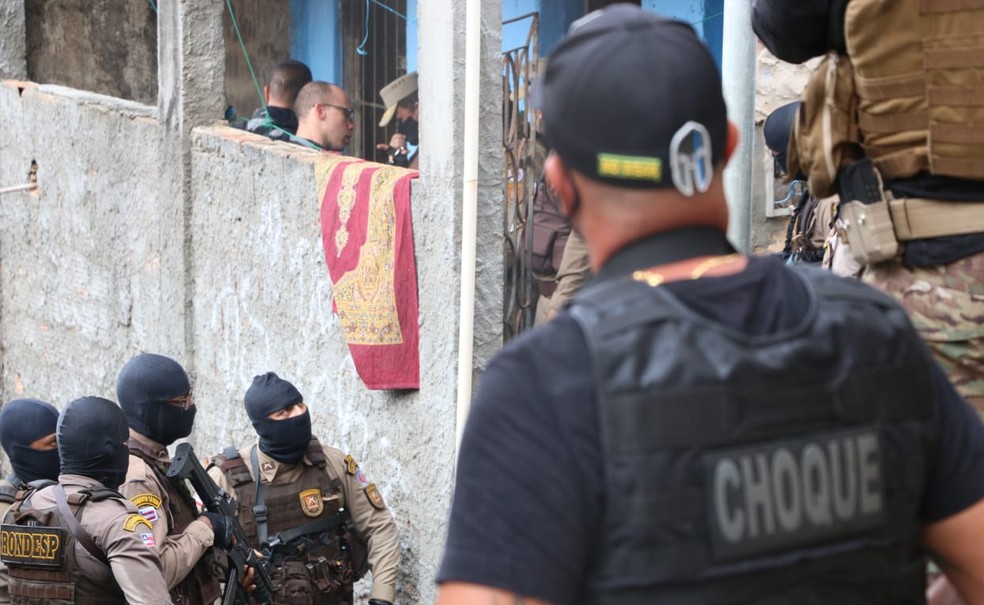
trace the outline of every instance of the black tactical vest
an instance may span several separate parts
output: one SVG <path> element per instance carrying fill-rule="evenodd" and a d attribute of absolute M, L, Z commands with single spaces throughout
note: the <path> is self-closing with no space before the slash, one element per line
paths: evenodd
<path fill-rule="evenodd" d="M 287 484 L 263 485 L 267 519 L 268 542 L 260 545 L 257 538 L 257 520 L 253 510 L 256 503 L 256 486 L 247 466 L 240 456 L 218 456 L 213 459 L 233 486 L 238 506 L 238 519 L 249 539 L 269 552 L 269 571 L 274 587 L 274 603 L 288 605 L 334 605 L 340 603 L 351 603 L 354 579 L 351 548 L 350 523 L 338 523 L 327 529 L 280 541 L 277 536 L 304 526 L 332 518 L 347 518 L 340 479 L 329 475 L 324 451 L 316 438 L 312 438 L 305 456 L 314 464 L 305 467 L 298 481 Z M 269 549 L 269 542 L 280 542 L 274 547 Z"/>
<path fill-rule="evenodd" d="M 153 472 L 159 484 L 163 486 L 168 496 L 168 509 L 171 519 L 168 535 L 182 534 L 187 527 L 197 517 L 197 507 L 184 481 L 177 485 L 167 478 L 167 465 L 156 457 L 149 447 L 134 438 L 127 441 L 130 453 L 144 461 Z M 221 596 L 221 589 L 218 581 L 211 572 L 211 552 L 207 551 L 198 561 L 192 569 L 170 592 L 171 599 L 175 605 L 203 605 L 213 603 Z"/>
<path fill-rule="evenodd" d="M 80 573 L 75 552 L 76 539 L 54 507 L 44 510 L 31 508 L 31 498 L 36 489 L 18 492 L 17 499 L 6 515 L 1 529 L 3 549 L 0 556 L 8 568 L 10 602 L 14 605 L 125 605 L 126 601 L 108 565 L 99 573 L 91 575 Z M 83 509 L 87 502 L 112 497 L 122 498 L 118 493 L 104 490 L 86 490 L 67 496 L 68 505 L 77 519 L 81 519 Z"/>
<path fill-rule="evenodd" d="M 924 557 L 918 545 L 918 509 L 936 436 L 933 427 L 935 403 L 925 354 L 903 311 L 885 296 L 858 283 L 806 268 L 799 273 L 812 301 L 797 328 L 763 337 L 752 337 L 697 316 L 665 289 L 626 279 L 590 287 L 577 298 L 571 311 L 589 342 L 598 389 L 600 426 L 605 475 L 604 516 L 583 602 L 612 603 L 924 603 Z"/>

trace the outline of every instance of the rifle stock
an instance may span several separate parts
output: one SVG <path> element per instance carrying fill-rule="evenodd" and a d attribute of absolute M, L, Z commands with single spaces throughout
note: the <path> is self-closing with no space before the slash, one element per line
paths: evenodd
<path fill-rule="evenodd" d="M 267 605 L 272 602 L 273 591 L 272 582 L 266 569 L 259 558 L 237 519 L 235 502 L 231 495 L 218 487 L 199 462 L 190 443 L 183 443 L 177 446 L 175 455 L 166 476 L 172 480 L 188 480 L 208 511 L 224 515 L 231 526 L 235 544 L 225 550 L 230 562 L 230 574 L 226 583 L 223 604 L 230 605 L 234 602 L 249 604 L 249 597 L 262 605 Z M 255 590 L 248 594 L 238 581 L 245 565 L 254 569 Z"/>

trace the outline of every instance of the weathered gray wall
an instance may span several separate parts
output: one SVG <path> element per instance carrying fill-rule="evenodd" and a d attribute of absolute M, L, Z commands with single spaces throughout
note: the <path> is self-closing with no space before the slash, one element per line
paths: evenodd
<path fill-rule="evenodd" d="M 290 0 L 233 0 L 232 4 L 260 89 L 268 82 L 270 72 L 276 64 L 290 58 L 291 32 Z M 249 117 L 261 103 L 228 11 L 223 1 L 223 32 L 225 43 L 225 87 L 227 103 L 235 107 L 240 115 Z"/>
<path fill-rule="evenodd" d="M 27 72 L 25 18 L 24 4 L 23 0 L 0 0 L 0 79 L 27 79 Z"/>
<path fill-rule="evenodd" d="M 157 96 L 157 38 L 156 15 L 149 2 L 109 0 L 25 0 L 26 13 L 28 77 L 36 82 L 59 84 L 146 103 L 155 103 Z"/>
<path fill-rule="evenodd" d="M 3 400 L 22 395 L 48 398 L 62 404 L 84 394 L 108 394 L 121 360 L 145 348 L 177 353 L 183 334 L 172 335 L 166 326 L 167 307 L 183 302 L 172 296 L 169 281 L 176 268 L 161 262 L 169 248 L 180 245 L 180 229 L 175 231 L 168 217 L 177 201 L 158 195 L 160 135 L 153 108 L 56 87 L 30 85 L 25 90 L 6 82 L 0 88 L 0 125 L 5 137 L 0 156 L 0 184 L 14 185 L 26 182 L 31 160 L 37 160 L 39 190 L 35 193 L 17 193 L 1 196 L 2 224 L 0 243 L 0 329 L 3 335 Z"/>

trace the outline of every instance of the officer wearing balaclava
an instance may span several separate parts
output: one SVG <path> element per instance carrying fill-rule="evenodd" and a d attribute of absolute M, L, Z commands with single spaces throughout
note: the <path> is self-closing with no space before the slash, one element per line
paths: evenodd
<path fill-rule="evenodd" d="M 4 516 L 20 490 L 28 483 L 36 481 L 57 481 L 59 470 L 59 461 L 56 442 L 57 409 L 49 403 L 34 399 L 19 399 L 6 403 L 0 410 L 0 442 L 14 472 L 0 482 L 0 520 Z M 8 588 L 9 578 L 7 566 L 0 562 L 0 604 L 10 603 Z"/>
<path fill-rule="evenodd" d="M 220 588 L 204 556 L 217 540 L 220 546 L 226 542 L 229 529 L 222 515 L 211 513 L 198 515 L 195 503 L 184 484 L 174 484 L 165 476 L 171 461 L 167 446 L 190 435 L 197 409 L 192 398 L 192 388 L 188 375 L 178 362 L 168 357 L 155 354 L 141 354 L 129 361 L 120 372 L 117 382 L 117 395 L 129 426 L 129 437 L 126 442 L 129 452 L 129 465 L 126 480 L 119 491 L 133 503 L 146 521 L 151 525 L 153 537 L 163 566 L 165 579 L 175 601 L 190 605 L 210 603 L 220 596 Z"/>
<path fill-rule="evenodd" d="M 245 410 L 258 436 L 257 442 L 240 449 L 231 446 L 213 460 L 208 472 L 220 487 L 237 498 L 239 518 L 251 542 L 272 548 L 269 572 L 274 585 L 291 580 L 296 596 L 314 605 L 352 604 L 353 579 L 365 572 L 366 557 L 373 576 L 369 605 L 387 605 L 394 601 L 399 558 L 397 529 L 378 489 L 367 478 L 353 457 L 323 445 L 313 437 L 311 415 L 298 388 L 271 371 L 255 377 L 244 398 Z M 286 590 L 274 594 L 274 604 L 288 603 Z M 349 523 L 333 521 L 350 517 L 357 533 L 351 532 Z M 325 564 L 337 560 L 337 565 Z"/>
<path fill-rule="evenodd" d="M 49 403 L 35 399 L 19 399 L 8 402 L 0 410 L 0 443 L 9 460 L 14 474 L 6 479 L 13 485 L 19 487 L 24 484 L 39 480 L 56 481 L 59 473 L 59 460 L 55 436 L 58 414 L 58 410 Z"/>
<path fill-rule="evenodd" d="M 131 603 L 166 604 L 170 602 L 148 522 L 115 490 L 125 479 L 128 461 L 128 427 L 122 410 L 113 402 L 99 397 L 83 397 L 68 404 L 58 417 L 56 431 L 61 466 L 57 484 L 23 491 L 4 517 L 4 530 L 13 542 L 18 542 L 18 533 L 30 538 L 39 526 L 55 528 L 64 538 L 47 545 L 56 552 L 47 553 L 45 566 L 36 565 L 30 552 L 17 559 L 7 561 L 10 575 L 10 593 L 19 595 L 27 602 L 47 602 L 54 595 L 73 592 L 75 603 Z M 64 549 L 74 549 L 74 556 L 68 556 Z"/>

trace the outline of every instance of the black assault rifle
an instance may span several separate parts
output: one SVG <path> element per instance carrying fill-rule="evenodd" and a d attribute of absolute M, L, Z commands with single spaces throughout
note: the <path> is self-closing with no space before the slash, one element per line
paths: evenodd
<path fill-rule="evenodd" d="M 225 550 L 230 562 L 230 568 L 222 601 L 223 605 L 231 605 L 235 603 L 249 604 L 249 596 L 262 605 L 269 605 L 272 601 L 273 589 L 270 577 L 236 518 L 236 506 L 232 496 L 217 486 L 198 460 L 191 445 L 187 442 L 177 446 L 175 455 L 167 472 L 167 477 L 173 481 L 189 481 L 208 511 L 224 515 L 232 530 L 234 544 Z M 240 576 L 243 572 L 244 566 L 250 566 L 254 571 L 255 590 L 247 595 L 246 591 L 240 584 Z"/>

